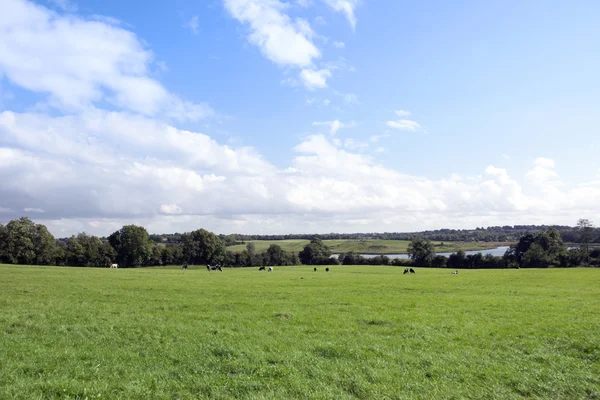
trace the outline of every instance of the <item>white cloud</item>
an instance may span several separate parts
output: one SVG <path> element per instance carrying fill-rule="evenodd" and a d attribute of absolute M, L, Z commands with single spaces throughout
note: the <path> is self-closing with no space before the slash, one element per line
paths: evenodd
<path fill-rule="evenodd" d="M 163 214 L 167 214 L 171 215 L 182 214 L 183 212 L 182 208 L 180 207 L 176 204 L 162 204 L 159 209 L 159 212 Z"/>
<path fill-rule="evenodd" d="M 535 160 L 533 164 L 533 168 L 526 172 L 526 177 L 529 182 L 537 186 L 543 187 L 547 189 L 556 185 L 560 184 L 558 173 L 555 170 L 555 163 L 552 159 L 540 157 Z"/>
<path fill-rule="evenodd" d="M 9 208 L 1 207 L 0 205 L 0 213 L 6 213 L 11 212 L 13 211 Z"/>
<path fill-rule="evenodd" d="M 313 126 L 325 126 L 329 128 L 329 132 L 331 135 L 335 135 L 340 129 L 345 128 L 351 128 L 356 126 L 358 124 L 354 121 L 351 121 L 347 123 L 342 123 L 341 121 L 337 120 L 332 120 L 334 121 L 314 122 L 313 121 Z"/>
<path fill-rule="evenodd" d="M 356 17 L 354 11 L 358 4 L 360 0 L 324 0 L 326 4 L 327 4 L 333 9 L 337 12 L 343 13 L 350 24 L 353 30 L 355 30 L 356 24 Z"/>
<path fill-rule="evenodd" d="M 327 78 L 331 76 L 331 72 L 326 69 L 317 70 L 309 69 L 303 69 L 300 73 L 300 77 L 305 87 L 310 90 L 325 88 L 327 87 Z"/>
<path fill-rule="evenodd" d="M 291 65 L 301 67 L 306 67 L 312 65 L 314 59 L 320 58 L 321 54 L 319 50 L 310 39 L 312 31 L 306 21 L 300 20 L 294 21 L 284 12 L 288 5 L 278 0 L 224 0 L 225 7 L 232 16 L 239 21 L 248 24 L 250 29 L 248 40 L 259 48 L 268 59 L 279 65 Z"/>
<path fill-rule="evenodd" d="M 152 232 L 170 232 L 196 229 L 200 226 L 219 232 L 293 232 L 379 230 L 416 230 L 432 228 L 521 223 L 573 223 L 579 214 L 598 215 L 600 188 L 596 186 L 579 186 L 573 189 L 557 187 L 551 191 L 532 190 L 531 195 L 504 169 L 489 165 L 481 175 L 461 178 L 456 176 L 438 180 L 404 174 L 379 164 L 368 156 L 352 153 L 370 143 L 313 135 L 298 144 L 287 168 L 278 169 L 250 148 L 233 148 L 220 144 L 203 134 L 185 131 L 143 117 L 97 110 L 85 116 L 53 117 L 37 114 L 21 114 L 6 112 L 0 114 L 0 133 L 4 147 L 0 147 L 0 196 L 3 200 L 3 220 L 20 216 L 18 212 L 28 202 L 27 208 L 45 209 L 42 220 L 56 234 L 70 234 L 82 230 L 105 235 L 127 223 L 143 224 Z M 552 163 L 537 160 L 533 167 L 550 168 Z M 374 154 L 386 150 L 379 146 Z"/>
<path fill-rule="evenodd" d="M 398 110 L 394 112 L 398 117 L 403 118 L 409 117 L 411 114 L 411 112 L 404 110 Z"/>
<path fill-rule="evenodd" d="M 191 30 L 194 35 L 198 35 L 199 33 L 199 17 L 197 16 L 192 16 L 183 26 Z"/>
<path fill-rule="evenodd" d="M 323 101 L 323 105 L 325 106 L 329 106 L 330 104 L 330 100 L 328 99 L 324 99 Z"/>
<path fill-rule="evenodd" d="M 335 41 L 331 44 L 336 48 L 340 48 L 339 49 L 345 48 L 345 43 L 343 42 Z"/>
<path fill-rule="evenodd" d="M 60 15 L 46 8 L 24 0 L 5 0 L 0 17 L 0 35 L 2 42 L 0 49 L 0 73 L 13 83 L 28 90 L 48 95 L 48 104 L 69 111 L 78 111 L 104 101 L 145 115 L 162 116 L 179 120 L 196 120 L 211 114 L 212 110 L 206 105 L 187 102 L 170 93 L 158 82 L 150 77 L 149 67 L 153 61 L 153 55 L 132 32 L 105 22 L 89 20 L 73 15 Z"/>
<path fill-rule="evenodd" d="M 388 127 L 404 131 L 409 131 L 416 132 L 416 131 L 421 129 L 421 128 L 420 124 L 414 121 L 405 119 L 400 119 L 402 120 L 392 121 L 388 121 L 387 124 Z"/>
<path fill-rule="evenodd" d="M 46 212 L 42 209 L 38 208 L 24 208 L 23 210 L 24 212 L 33 213 L 43 213 Z"/>

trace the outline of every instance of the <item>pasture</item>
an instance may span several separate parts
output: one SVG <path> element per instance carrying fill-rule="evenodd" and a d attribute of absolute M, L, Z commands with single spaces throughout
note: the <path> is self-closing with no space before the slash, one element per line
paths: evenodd
<path fill-rule="evenodd" d="M 346 253 L 352 251 L 364 254 L 394 254 L 407 253 L 408 246 L 411 241 L 401 240 L 324 240 L 323 242 L 328 246 L 332 253 Z M 503 245 L 508 245 L 504 243 L 468 242 L 442 242 L 433 242 L 438 252 L 455 252 L 461 250 L 482 250 L 491 249 Z M 300 239 L 293 239 L 291 240 L 260 240 L 250 241 L 256 244 L 256 252 L 263 252 L 272 244 L 276 244 L 282 247 L 283 250 L 289 252 L 299 252 L 311 241 Z M 248 241 L 244 244 L 229 246 L 226 249 L 235 252 L 240 252 L 246 249 Z"/>
<path fill-rule="evenodd" d="M 166 399 L 224 398 L 415 399 L 600 399 L 600 269 L 501 270 L 465 270 L 454 276 L 448 270 L 416 269 L 417 275 L 402 275 L 403 268 L 366 266 L 358 267 L 334 266 L 326 273 L 323 267 L 276 267 L 271 274 L 254 268 L 207 272 L 205 268 L 100 269 L 12 266 L 0 265 L 0 399 Z"/>

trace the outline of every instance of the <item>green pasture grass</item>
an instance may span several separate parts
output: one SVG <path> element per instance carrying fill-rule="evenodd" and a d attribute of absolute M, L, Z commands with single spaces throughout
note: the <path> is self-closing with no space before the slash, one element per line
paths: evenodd
<path fill-rule="evenodd" d="M 422 399 L 600 399 L 600 269 L 465 270 L 454 276 L 446 269 L 417 269 L 417 275 L 402 275 L 403 267 L 333 266 L 326 273 L 324 267 L 277 267 L 270 273 L 251 268 L 209 272 L 204 268 L 97 269 L 1 265 L 0 270 L 0 399 Z"/>
<path fill-rule="evenodd" d="M 365 254 L 390 254 L 407 253 L 408 246 L 411 241 L 401 240 L 325 240 L 323 241 L 330 249 L 334 253 L 343 253 L 352 251 Z M 455 252 L 459 250 L 482 250 L 491 249 L 501 245 L 508 245 L 508 243 L 472 242 L 433 242 L 438 252 Z M 271 244 L 276 244 L 282 247 L 283 250 L 289 252 L 299 252 L 311 241 L 298 239 L 299 240 L 256 240 L 254 241 L 257 252 L 265 251 Z M 246 249 L 248 241 L 244 244 L 228 246 L 227 249 L 234 252 L 240 252 Z"/>

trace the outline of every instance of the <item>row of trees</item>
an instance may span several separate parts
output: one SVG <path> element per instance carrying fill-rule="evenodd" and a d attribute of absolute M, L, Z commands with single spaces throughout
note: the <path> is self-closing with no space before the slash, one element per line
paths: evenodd
<path fill-rule="evenodd" d="M 105 267 L 112 263 L 117 263 L 122 267 L 156 266 L 188 263 L 193 264 L 219 264 L 230 267 L 253 266 L 296 265 L 300 263 L 299 255 L 287 253 L 278 245 L 271 245 L 264 253 L 257 253 L 254 244 L 250 243 L 242 253 L 235 253 L 226 250 L 225 243 L 216 235 L 203 229 L 181 234 L 180 243 L 157 243 L 151 239 L 146 229 L 140 226 L 130 225 L 125 226 L 111 234 L 108 238 L 101 238 L 83 233 L 66 238 L 55 239 L 44 225 L 35 223 L 27 217 L 9 222 L 6 226 L 0 225 L 0 262 L 15 264 L 48 265 L 62 265 L 92 267 Z"/>
<path fill-rule="evenodd" d="M 460 250 L 449 257 L 436 255 L 434 244 L 427 238 L 413 239 L 408 248 L 410 260 L 392 259 L 382 256 L 367 258 L 353 252 L 342 254 L 332 259 L 330 250 L 320 238 L 314 238 L 297 254 L 285 252 L 280 246 L 273 244 L 264 252 L 257 253 L 254 243 L 248 243 L 246 249 L 239 254 L 226 250 L 226 242 L 220 237 L 206 230 L 202 229 L 180 235 L 179 243 L 158 243 L 152 239 L 144 227 L 128 225 L 111 234 L 108 238 L 101 238 L 83 233 L 66 238 L 56 240 L 44 225 L 35 223 L 27 217 L 9 222 L 6 226 L 0 225 L 0 262 L 18 264 L 53 265 L 66 265 L 92 267 L 104 267 L 114 262 L 123 267 L 156 266 L 188 263 L 193 264 L 220 264 L 227 267 L 293 265 L 303 264 L 308 265 L 342 264 L 347 265 L 405 265 L 409 263 L 418 266 L 460 268 L 486 268 L 570 266 L 589 265 L 600 266 L 600 250 L 589 251 L 589 244 L 595 240 L 596 231 L 590 220 L 579 220 L 576 230 L 577 239 L 581 244 L 580 248 L 568 249 L 559 230 L 553 227 L 541 232 L 523 234 L 515 245 L 511 246 L 502 258 L 479 254 L 469 255 Z"/>
<path fill-rule="evenodd" d="M 544 232 L 551 228 L 557 229 L 561 234 L 564 241 L 573 243 L 579 240 L 579 231 L 578 227 L 555 225 L 551 226 L 543 225 L 507 225 L 501 226 L 479 227 L 475 229 L 444 229 L 419 232 L 358 233 L 348 234 L 333 233 L 325 234 L 298 234 L 276 235 L 251 235 L 241 234 L 219 235 L 219 237 L 227 246 L 246 243 L 250 241 L 263 240 L 311 239 L 318 237 L 324 240 L 357 240 L 366 239 L 405 240 L 424 238 L 433 241 L 471 241 L 494 242 L 515 242 L 528 233 L 535 234 Z M 172 234 L 151 235 L 150 239 L 157 243 L 180 243 L 184 234 L 176 233 Z M 592 238 L 590 242 L 600 243 L 600 228 L 592 228 L 591 232 Z"/>
<path fill-rule="evenodd" d="M 579 220 L 578 225 L 578 239 L 581 244 L 578 248 L 567 248 L 560 233 L 556 228 L 550 228 L 546 231 L 535 234 L 528 233 L 522 236 L 517 243 L 509 247 L 503 257 L 495 257 L 489 254 L 485 255 L 480 253 L 468 255 L 462 250 L 447 257 L 436 255 L 434 245 L 427 239 L 422 238 L 411 241 L 408 250 L 411 259 L 416 266 L 459 268 L 515 268 L 577 267 L 581 265 L 600 266 L 600 249 L 589 250 L 589 244 L 593 237 L 593 224 L 588 220 Z"/>

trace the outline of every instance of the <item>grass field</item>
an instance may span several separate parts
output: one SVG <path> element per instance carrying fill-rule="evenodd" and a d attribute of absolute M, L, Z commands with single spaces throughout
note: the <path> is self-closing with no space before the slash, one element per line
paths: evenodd
<path fill-rule="evenodd" d="M 324 240 L 324 242 L 330 249 L 334 253 L 341 253 L 353 251 L 358 253 L 369 254 L 393 254 L 406 253 L 410 241 L 396 240 Z M 442 247 L 440 242 L 434 242 L 437 252 L 454 252 L 460 250 L 482 250 L 491 249 L 507 243 L 464 242 L 444 242 Z M 299 240 L 259 240 L 253 241 L 258 252 L 264 251 L 272 244 L 278 244 L 284 251 L 291 252 L 300 252 L 309 242 L 309 240 Z M 247 244 L 227 246 L 228 251 L 240 252 L 246 249 Z"/>
<path fill-rule="evenodd" d="M 312 267 L 282 267 L 269 274 L 253 268 L 208 272 L 204 269 L 100 269 L 6 266 L 0 266 L 0 399 L 177 399 L 207 398 L 432 399 L 600 399 L 600 269 L 576 269 L 465 271 L 453 276 L 447 270 L 417 269 L 417 275 L 403 275 L 400 267 L 332 267 L 332 272 L 312 272 Z"/>

